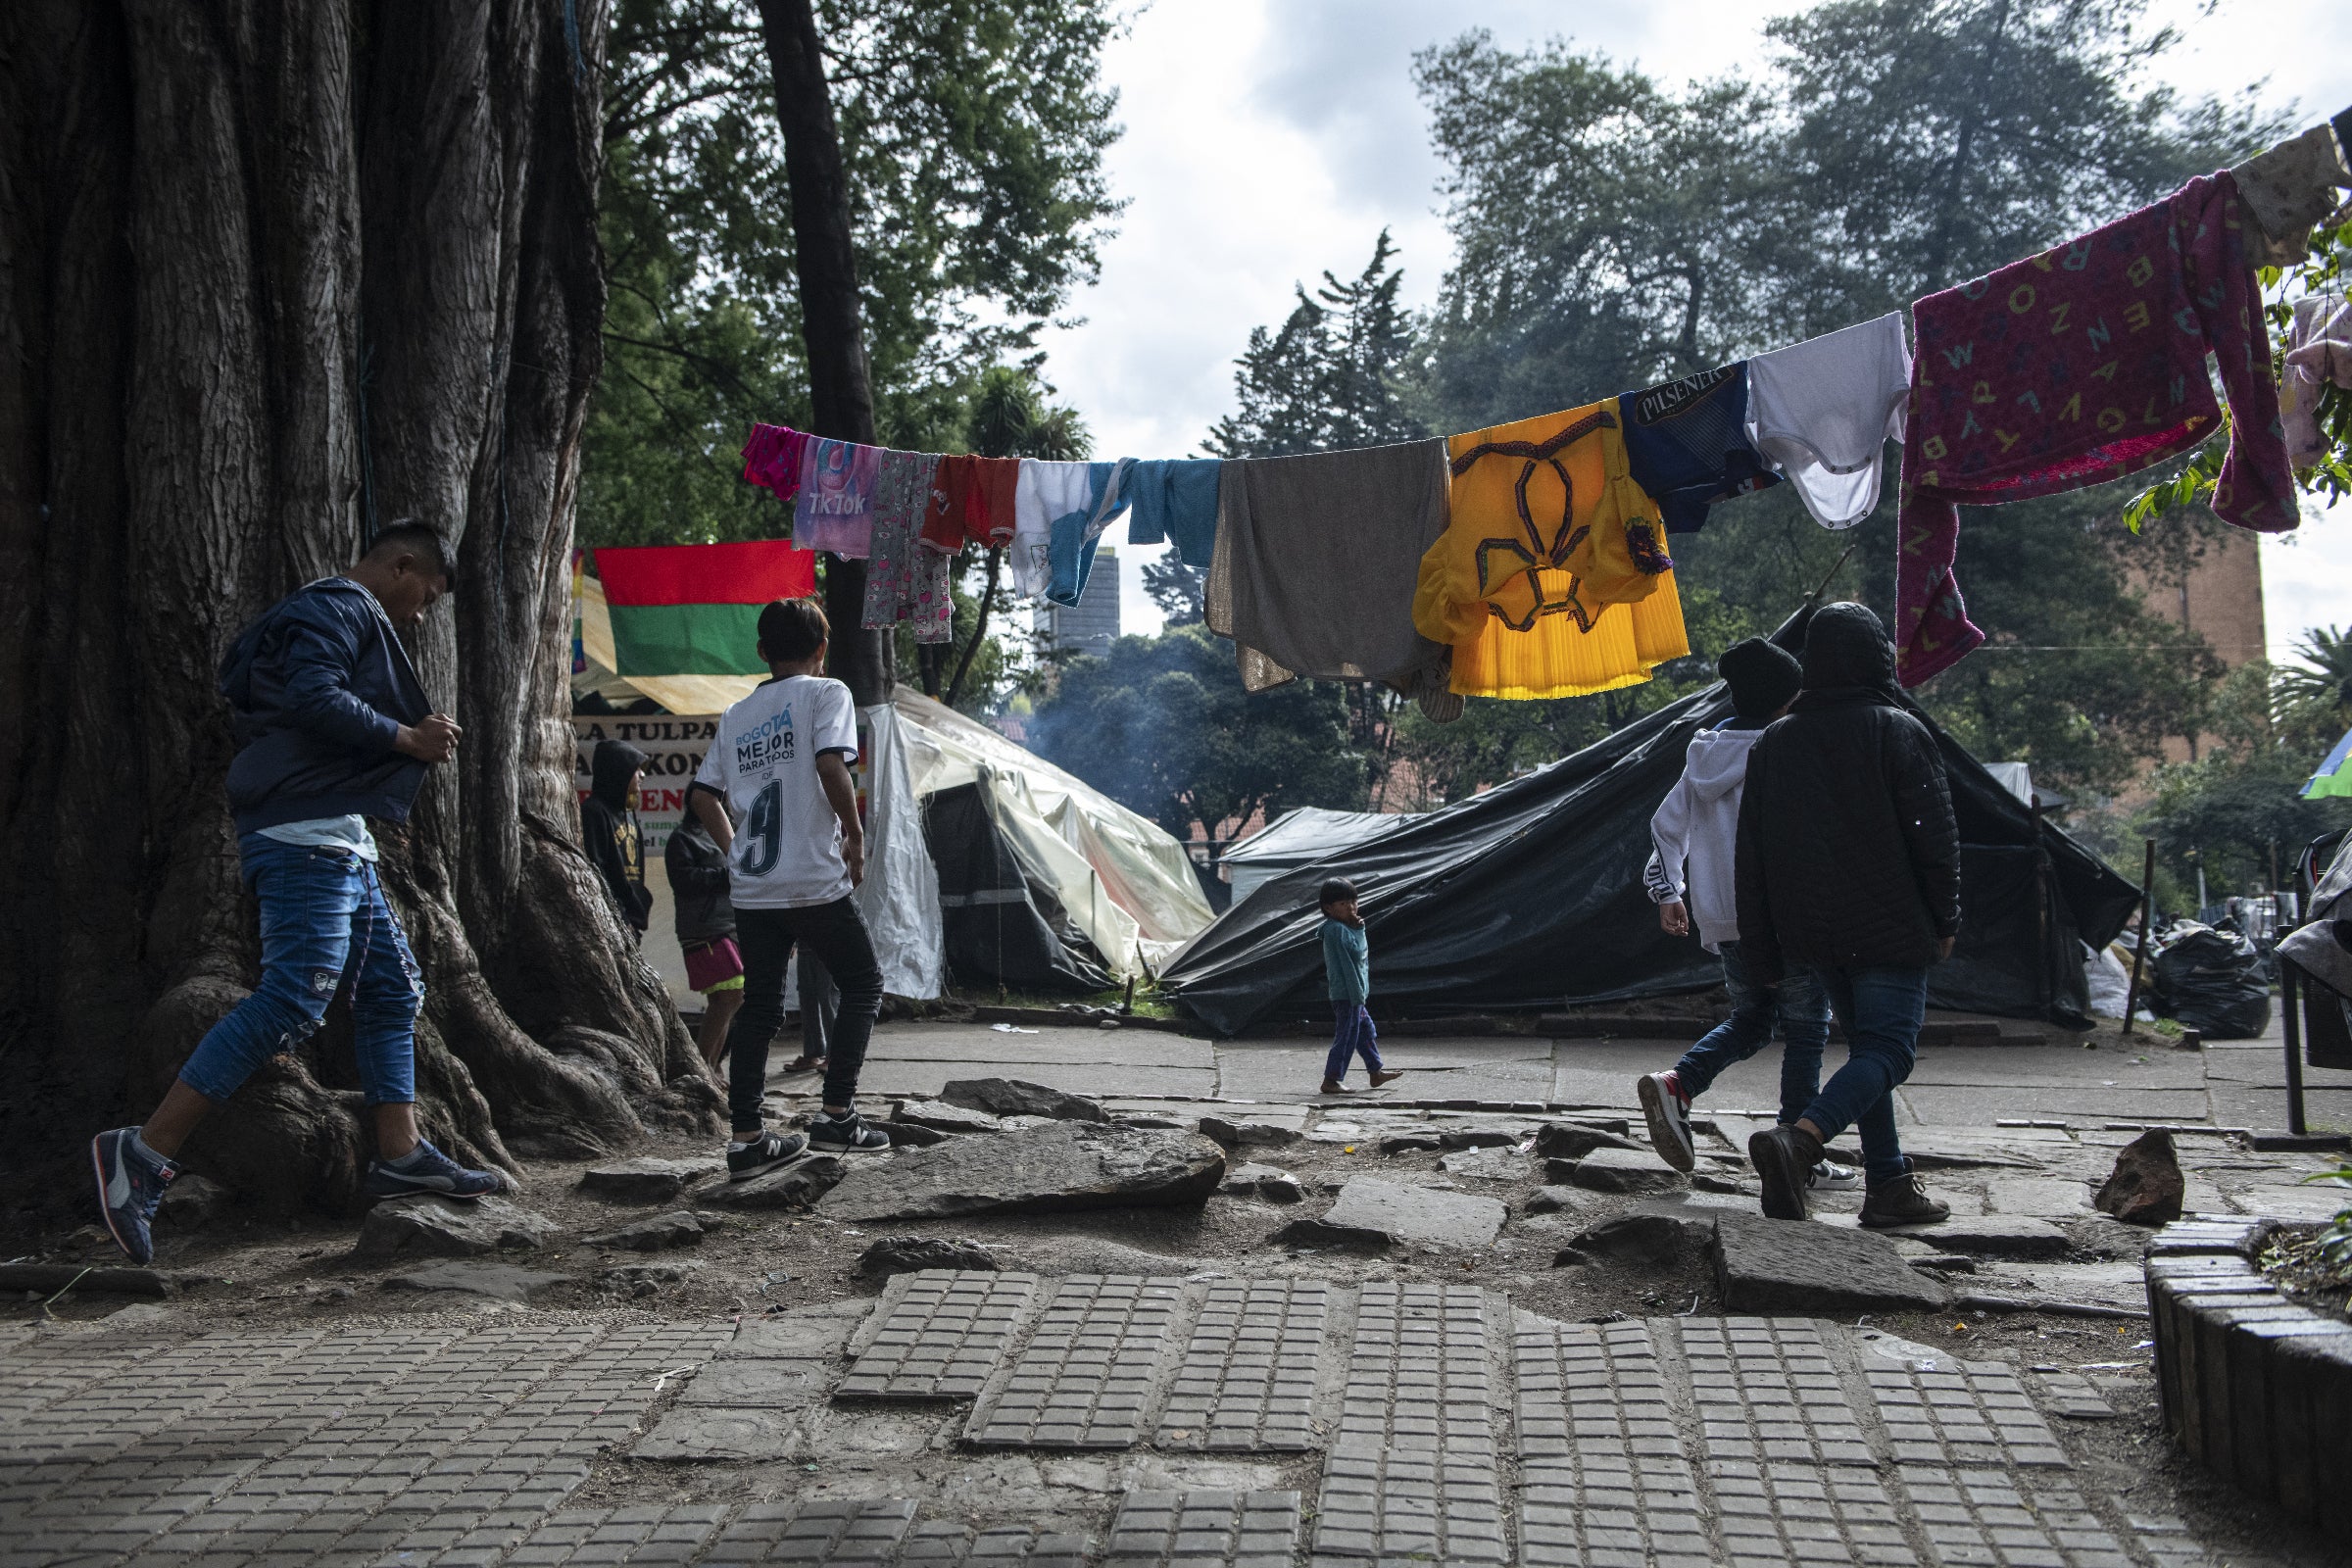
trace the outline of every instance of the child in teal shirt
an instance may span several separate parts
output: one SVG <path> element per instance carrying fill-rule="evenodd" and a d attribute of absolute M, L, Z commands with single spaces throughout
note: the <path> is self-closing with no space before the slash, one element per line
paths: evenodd
<path fill-rule="evenodd" d="M 1378 1052 L 1375 1027 L 1366 1006 L 1369 994 L 1368 944 L 1354 887 L 1345 879 L 1326 880 L 1320 891 L 1320 906 L 1326 917 L 1320 929 L 1329 989 L 1337 1025 L 1320 1092 L 1327 1095 L 1352 1093 L 1342 1082 L 1353 1056 L 1362 1055 L 1372 1087 L 1378 1088 L 1403 1075 L 1401 1070 L 1385 1070 Z"/>

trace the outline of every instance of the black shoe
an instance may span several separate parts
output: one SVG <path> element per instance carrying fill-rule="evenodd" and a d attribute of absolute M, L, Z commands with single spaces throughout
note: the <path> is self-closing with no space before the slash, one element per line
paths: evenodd
<path fill-rule="evenodd" d="M 811 1150 L 829 1152 L 878 1152 L 892 1148 L 890 1135 L 866 1124 L 855 1110 L 845 1116 L 837 1117 L 821 1113 L 808 1122 L 808 1143 Z"/>
<path fill-rule="evenodd" d="M 1907 1172 L 1902 1176 L 1869 1186 L 1859 1219 L 1860 1226 L 1874 1229 L 1936 1224 L 1950 1218 L 1949 1205 L 1930 1196 L 1916 1172 Z"/>
<path fill-rule="evenodd" d="M 799 1134 L 783 1135 L 764 1131 L 759 1138 L 741 1148 L 730 1148 L 725 1155 L 731 1180 L 746 1180 L 800 1157 L 808 1150 L 808 1140 Z"/>
<path fill-rule="evenodd" d="M 1822 1143 L 1793 1125 L 1773 1127 L 1753 1134 L 1748 1142 L 1748 1154 L 1762 1184 L 1762 1210 L 1767 1217 L 1801 1221 L 1809 1218 L 1805 1196 L 1809 1174 L 1822 1157 Z"/>

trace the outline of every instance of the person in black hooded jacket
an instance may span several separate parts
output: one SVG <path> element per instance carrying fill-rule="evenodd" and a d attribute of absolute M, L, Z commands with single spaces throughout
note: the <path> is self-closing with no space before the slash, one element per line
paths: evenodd
<path fill-rule="evenodd" d="M 645 884 L 642 831 L 630 803 L 648 755 L 626 742 L 608 738 L 600 742 L 592 759 L 592 791 L 581 807 L 583 848 L 598 870 L 629 926 L 641 938 L 648 927 L 652 897 Z"/>
<path fill-rule="evenodd" d="M 1818 975 L 1849 1042 L 1847 1060 L 1797 1121 L 1754 1134 L 1748 1151 L 1762 1180 L 1764 1212 L 1778 1218 L 1804 1219 L 1806 1179 L 1830 1139 L 1851 1124 L 1861 1131 L 1867 1191 L 1861 1221 L 1866 1227 L 1929 1223 L 1948 1217 L 1948 1207 L 1929 1197 L 1900 1150 L 1890 1094 L 1911 1072 L 1924 1014 L 1928 965 L 1949 956 L 1959 924 L 1958 835 L 1944 769 L 1935 739 L 1898 693 L 1892 647 L 1876 615 L 1861 605 L 1837 604 L 1816 611 L 1806 631 L 1802 689 L 1788 714 L 1769 727 L 1750 753 L 1737 837 L 1736 899 L 1744 960 L 1752 977 L 1767 984 L 1800 964 Z"/>

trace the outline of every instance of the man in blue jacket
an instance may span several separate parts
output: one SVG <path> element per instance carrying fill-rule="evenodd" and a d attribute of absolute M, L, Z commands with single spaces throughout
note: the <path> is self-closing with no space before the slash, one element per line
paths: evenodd
<path fill-rule="evenodd" d="M 317 1028 L 333 997 L 349 986 L 358 1070 L 377 1140 L 364 1189 L 374 1198 L 420 1192 L 471 1199 L 503 1188 L 501 1175 L 463 1168 L 420 1138 L 415 1118 L 414 1025 L 423 994 L 416 965 L 376 875 L 377 850 L 366 818 L 404 823 L 428 766 L 454 757 L 461 729 L 449 716 L 433 711 L 395 628 L 413 628 L 455 582 L 448 546 L 430 527 L 405 520 L 386 526 L 348 573 L 315 582 L 280 600 L 242 632 L 222 662 L 220 683 L 232 708 L 239 750 L 226 776 L 245 882 L 259 903 L 263 968 L 260 986 L 202 1039 L 155 1113 L 141 1126 L 103 1131 L 91 1146 L 102 1209 L 115 1240 L 139 1264 L 152 1260 L 150 1221 L 177 1167 L 178 1151 L 198 1122 L 270 1057 L 293 1049 Z"/>

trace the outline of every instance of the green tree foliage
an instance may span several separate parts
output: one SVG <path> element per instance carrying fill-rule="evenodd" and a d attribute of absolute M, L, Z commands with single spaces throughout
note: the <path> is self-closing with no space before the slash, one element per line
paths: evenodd
<path fill-rule="evenodd" d="M 1456 258 L 1412 362 L 1422 368 L 1413 405 L 1432 427 L 1465 429 L 1579 405 L 1869 318 L 2103 222 L 2268 141 L 2280 123 L 2210 99 L 2188 102 L 2145 82 L 2146 63 L 2176 40 L 2144 25 L 2142 0 L 1840 0 L 1770 24 L 1776 51 L 1759 75 L 1674 90 L 1561 42 L 1510 53 L 1478 32 L 1417 57 L 1417 77 L 1444 160 Z M 2221 669 L 2199 638 L 2144 608 L 2141 592 L 2176 580 L 2223 525 L 2186 512 L 2137 538 L 2121 524 L 2122 488 L 1967 513 L 1958 568 L 1972 613 L 1994 641 L 1917 694 L 1983 757 L 2032 760 L 2037 775 L 2068 789 L 2115 790 L 2204 704 Z M 1721 598 L 1692 627 L 1693 662 L 1620 703 L 1630 717 L 1702 675 L 1726 641 L 1771 629 L 1818 585 L 1892 615 L 1894 462 L 1890 453 L 1880 512 L 1842 539 L 1813 526 L 1786 487 L 1719 506 L 1702 534 L 1674 540 L 1687 606 L 1702 586 Z"/>
<path fill-rule="evenodd" d="M 1173 628 L 1154 638 L 1122 637 L 1105 659 L 1072 659 L 1034 711 L 1030 736 L 1036 750 L 1184 839 L 1197 823 L 1213 839 L 1228 838 L 1261 810 L 1268 819 L 1299 805 L 1360 810 L 1367 795 L 1365 760 L 1348 746 L 1348 714 L 1337 687 L 1300 680 L 1252 697 L 1243 692 L 1230 645 L 1197 624 Z"/>
<path fill-rule="evenodd" d="M 1145 562 L 1142 568 L 1142 583 L 1147 594 L 1160 611 L 1165 626 L 1172 627 L 1200 623 L 1204 619 L 1205 569 L 1186 565 L 1171 553 L 1158 559 Z"/>
<path fill-rule="evenodd" d="M 1042 322 L 1096 272 L 1098 248 L 1118 209 L 1102 177 L 1102 154 L 1115 135 L 1115 95 L 1100 83 L 1100 49 L 1117 23 L 1106 0 L 829 0 L 819 11 L 853 195 L 867 338 L 882 439 L 928 450 L 959 445 L 977 368 L 1029 355 Z M 788 183 L 757 15 L 729 0 L 617 0 L 610 34 L 603 224 L 611 295 L 606 323 L 606 370 L 585 430 L 579 529 L 589 544 L 682 542 L 774 535 L 775 504 L 740 481 L 739 451 L 752 421 L 806 422 Z"/>
<path fill-rule="evenodd" d="M 1344 283 L 1328 270 L 1314 294 L 1296 284 L 1297 307 L 1278 331 L 1253 328 L 1235 374 L 1239 412 L 1216 421 L 1203 444 L 1209 455 L 1226 458 L 1267 457 L 1407 441 L 1429 433 L 1404 406 L 1399 387 L 1413 341 L 1412 322 L 1396 302 L 1402 276 L 1388 230 L 1382 230 L 1364 271 Z"/>
<path fill-rule="evenodd" d="M 2324 732 L 2342 729 L 2352 718 L 2352 637 L 2339 627 L 2312 628 L 2293 650 L 2296 662 L 2280 671 L 2275 688 L 2282 720 L 2289 722 L 2300 719 Z"/>

